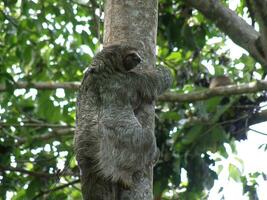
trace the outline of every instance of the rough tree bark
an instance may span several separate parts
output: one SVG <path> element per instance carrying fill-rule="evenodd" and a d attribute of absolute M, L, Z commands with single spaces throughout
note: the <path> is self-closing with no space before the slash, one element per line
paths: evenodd
<path fill-rule="evenodd" d="M 125 1 L 117 0 L 107 0 L 105 5 L 104 36 L 104 46 L 116 43 L 126 43 L 134 47 L 138 48 L 143 60 L 143 67 L 152 66 L 155 64 L 157 25 L 158 4 L 157 0 L 123 0 Z M 114 199 L 145 200 L 149 200 L 153 199 L 152 190 L 153 172 L 153 168 L 148 168 L 137 177 L 137 181 L 133 188 L 129 190 L 121 189 L 119 196 L 115 195 Z M 139 121 L 145 129 L 154 130 L 154 105 L 148 104 L 142 106 L 141 112 Z M 142 116 L 146 116 L 146 118 L 142 118 Z"/>

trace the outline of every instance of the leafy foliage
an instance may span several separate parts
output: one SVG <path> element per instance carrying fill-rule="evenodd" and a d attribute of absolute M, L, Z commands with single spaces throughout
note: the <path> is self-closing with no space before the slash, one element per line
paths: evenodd
<path fill-rule="evenodd" d="M 7 199 L 11 195 L 15 200 L 40 198 L 53 199 L 81 199 L 79 188 L 76 184 L 79 177 L 72 149 L 72 137 L 75 124 L 75 92 L 61 89 L 49 91 L 39 91 L 35 89 L 14 89 L 17 81 L 37 82 L 41 81 L 52 82 L 80 81 L 84 70 L 90 62 L 94 54 L 98 50 L 102 32 L 102 27 L 99 6 L 102 2 L 90 1 L 87 6 L 71 0 L 63 1 L 48 0 L 44 1 L 31 1 L 5 0 L 0 2 L 0 84 L 7 86 L 8 91 L 0 93 L 0 199 Z M 234 149 L 233 140 L 246 139 L 246 125 L 252 114 L 259 110 L 259 103 L 266 100 L 264 94 L 247 96 L 223 97 L 217 97 L 204 101 L 192 103 L 170 103 L 162 102 L 157 104 L 156 134 L 161 153 L 159 164 L 155 167 L 154 192 L 156 199 L 171 199 L 177 196 L 181 199 L 202 199 L 206 197 L 205 190 L 211 188 L 219 173 L 211 168 L 217 162 L 211 155 L 215 152 L 227 158 L 227 153 L 224 147 L 224 143 L 230 143 Z M 240 58 L 231 59 L 229 48 L 226 44 L 227 39 L 211 22 L 207 20 L 198 12 L 189 7 L 181 1 L 160 0 L 159 8 L 158 63 L 162 64 L 171 69 L 175 78 L 172 90 L 178 93 L 185 93 L 202 90 L 208 87 L 211 77 L 226 74 L 236 83 L 248 82 L 253 79 L 263 76 L 263 70 L 250 56 L 244 53 Z M 257 196 L 255 187 L 257 183 L 254 179 L 262 174 L 253 174 L 249 177 L 244 177 L 235 165 L 229 165 L 229 173 L 231 178 L 242 183 L 244 188 L 244 192 L 250 196 Z M 236 10 L 243 15 L 246 5 L 244 0 Z M 183 180 L 181 175 L 187 172 L 187 180 Z M 167 195 L 172 190 L 173 196 Z"/>

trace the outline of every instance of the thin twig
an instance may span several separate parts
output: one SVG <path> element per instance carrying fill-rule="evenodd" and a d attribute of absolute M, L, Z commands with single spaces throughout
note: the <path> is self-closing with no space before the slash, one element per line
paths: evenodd
<path fill-rule="evenodd" d="M 72 136 L 74 132 L 74 128 L 61 128 L 63 129 L 58 129 L 54 130 L 51 132 L 44 134 L 40 135 L 36 135 L 29 139 L 30 138 L 22 138 L 18 139 L 18 141 L 16 145 L 18 146 L 25 143 L 26 142 L 30 140 L 31 141 L 42 140 L 46 140 L 53 139 L 58 137 L 59 138 L 65 136 Z"/>
<path fill-rule="evenodd" d="M 5 13 L 4 11 L 0 9 L 0 13 L 4 16 L 4 18 L 10 22 L 13 26 L 17 28 L 18 26 L 18 25 L 13 18 L 6 14 Z"/>
<path fill-rule="evenodd" d="M 41 172 L 37 172 L 26 170 L 25 169 L 16 167 L 4 166 L 0 164 L 0 170 L 2 171 L 6 171 L 19 172 L 25 174 L 27 174 L 31 176 L 39 177 L 48 178 L 52 178 L 57 176 L 56 174 L 52 174 Z"/>
<path fill-rule="evenodd" d="M 254 129 L 250 128 L 249 129 L 249 130 L 259 134 L 267 136 L 267 133 L 264 133 Z"/>
<path fill-rule="evenodd" d="M 65 184 L 59 186 L 51 189 L 49 190 L 43 191 L 41 192 L 32 199 L 35 200 L 46 194 L 48 194 L 52 192 L 54 192 L 65 188 L 69 186 L 74 185 L 80 182 L 80 179 L 76 179 L 78 180 L 75 180 Z"/>
<path fill-rule="evenodd" d="M 0 122 L 0 127 L 11 127 L 9 126 L 18 127 L 32 127 L 49 128 L 73 128 L 73 126 L 68 125 L 54 124 L 38 123 L 10 123 Z"/>

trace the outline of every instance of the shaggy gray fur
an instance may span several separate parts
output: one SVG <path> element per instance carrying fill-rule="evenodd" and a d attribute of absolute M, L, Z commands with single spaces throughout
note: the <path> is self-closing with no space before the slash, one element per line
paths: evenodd
<path fill-rule="evenodd" d="M 113 45 L 105 48 L 95 56 L 90 67 L 86 72 L 79 91 L 77 102 L 76 130 L 74 142 L 76 157 L 81 173 L 82 192 L 85 200 L 102 199 L 93 195 L 98 190 L 107 191 L 113 188 L 105 188 L 108 186 L 102 183 L 111 181 L 130 188 L 134 182 L 134 174 L 146 167 L 148 165 L 153 165 L 159 155 L 153 131 L 147 128 L 145 124 L 141 125 L 138 119 L 146 117 L 146 113 L 138 112 L 142 104 L 152 104 L 156 97 L 171 85 L 171 78 L 169 70 L 163 67 L 148 69 L 141 69 L 138 65 L 141 60 L 136 49 L 125 45 Z"/>

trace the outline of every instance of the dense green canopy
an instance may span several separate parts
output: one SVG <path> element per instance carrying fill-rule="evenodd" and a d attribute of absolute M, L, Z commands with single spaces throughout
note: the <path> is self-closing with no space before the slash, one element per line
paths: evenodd
<path fill-rule="evenodd" d="M 0 199 L 8 199 L 12 196 L 14 200 L 39 199 L 81 199 L 79 180 L 79 174 L 73 152 L 73 137 L 75 122 L 76 87 L 49 89 L 49 84 L 52 88 L 54 83 L 79 82 L 82 78 L 83 72 L 90 63 L 95 53 L 99 50 L 103 31 L 103 2 L 92 0 L 87 5 L 71 0 L 62 1 L 50 0 L 2 0 L 0 4 Z M 156 107 L 156 135 L 161 154 L 159 162 L 154 171 L 154 189 L 155 199 L 189 199 L 204 199 L 219 173 L 210 168 L 216 161 L 210 155 L 216 152 L 226 158 L 228 155 L 223 144 L 228 143 L 235 149 L 234 140 L 246 140 L 246 132 L 249 125 L 264 121 L 258 114 L 261 102 L 266 101 L 265 92 L 227 97 L 219 96 L 200 101 L 191 102 L 158 101 Z M 159 0 L 158 63 L 171 69 L 174 79 L 171 92 L 178 94 L 206 91 L 213 76 L 226 75 L 235 83 L 247 83 L 256 79 L 263 79 L 266 73 L 261 61 L 255 59 L 245 51 L 234 57 L 229 37 L 217 28 L 212 17 L 208 19 L 200 12 L 188 6 L 181 0 Z M 243 185 L 245 194 L 255 195 L 255 183 L 251 185 L 248 179 L 255 179 L 260 173 L 255 174 L 251 177 L 243 176 L 234 165 L 228 169 L 230 176 Z M 257 24 L 248 1 L 241 0 L 235 12 Z M 181 169 L 187 171 L 187 181 L 181 181 Z M 29 84 L 26 89 L 16 89 L 21 82 Z M 46 85 L 45 90 L 34 86 L 41 82 Z M 228 1 L 223 3 L 228 7 Z"/>

